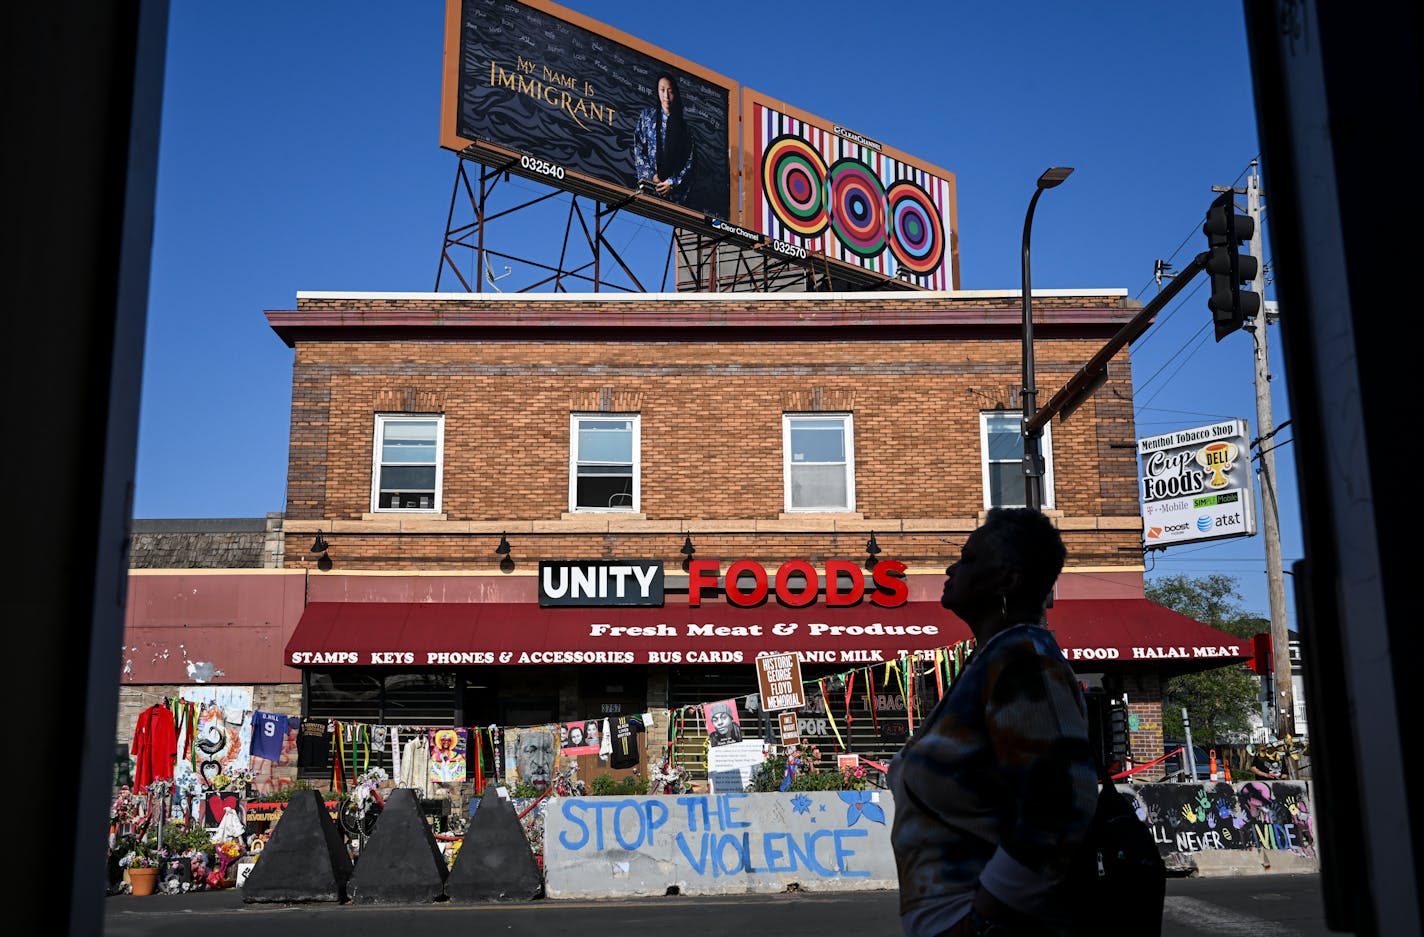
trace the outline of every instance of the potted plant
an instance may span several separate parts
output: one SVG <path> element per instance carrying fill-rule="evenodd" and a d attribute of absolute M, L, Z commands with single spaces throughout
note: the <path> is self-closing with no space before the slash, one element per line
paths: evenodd
<path fill-rule="evenodd" d="M 160 863 L 159 857 L 155 855 L 145 845 L 138 845 L 123 863 L 127 868 L 132 894 L 136 896 L 145 896 L 155 894 Z"/>

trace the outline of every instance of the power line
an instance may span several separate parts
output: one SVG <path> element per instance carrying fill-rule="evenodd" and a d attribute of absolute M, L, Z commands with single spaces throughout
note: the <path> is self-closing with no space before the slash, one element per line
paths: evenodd
<path fill-rule="evenodd" d="M 1276 449 L 1294 442 L 1293 437 L 1282 441 L 1273 446 L 1268 447 L 1261 449 L 1253 456 L 1253 460 L 1257 459 L 1262 455 L 1273 451 Z"/>
<path fill-rule="evenodd" d="M 1170 255 L 1165 260 L 1169 266 L 1188 243 L 1200 236 L 1201 232 L 1200 222 L 1193 222 L 1182 240 Z M 1152 338 L 1158 331 L 1157 327 L 1164 324 L 1170 316 L 1181 304 L 1156 321 L 1152 329 L 1141 337 L 1135 344 L 1138 348 Z M 1233 183 L 1233 188 L 1251 172 L 1252 167 L 1259 161 L 1261 155 L 1257 154 L 1246 164 Z M 1154 275 L 1133 298 L 1140 299 L 1155 282 L 1160 286 L 1160 282 Z"/>
<path fill-rule="evenodd" d="M 1167 408 L 1143 407 L 1139 409 L 1144 412 L 1172 413 L 1192 416 L 1196 416 L 1214 419 L 1218 419 L 1222 416 L 1217 413 L 1213 413 L 1197 411 L 1191 411 Z"/>
<path fill-rule="evenodd" d="M 1208 327 L 1212 325 L 1212 321 L 1208 319 L 1197 332 L 1188 340 L 1187 345 L 1191 345 L 1194 340 L 1196 344 L 1189 353 L 1167 379 L 1143 404 L 1151 403 L 1169 384 L 1172 379 L 1191 361 L 1192 357 L 1204 347 L 1207 336 L 1205 333 Z M 1171 364 L 1171 358 L 1167 363 Z M 1136 398 L 1133 403 L 1136 405 Z M 1165 369 L 1166 364 L 1162 365 Z M 1184 345 L 1184 349 L 1188 346 Z"/>
<path fill-rule="evenodd" d="M 1234 563 L 1247 564 L 1254 568 L 1263 564 L 1261 558 L 1239 558 L 1231 557 L 1227 558 L 1211 557 L 1182 557 L 1174 559 L 1160 556 L 1156 558 L 1156 563 L 1202 563 L 1225 564 Z"/>

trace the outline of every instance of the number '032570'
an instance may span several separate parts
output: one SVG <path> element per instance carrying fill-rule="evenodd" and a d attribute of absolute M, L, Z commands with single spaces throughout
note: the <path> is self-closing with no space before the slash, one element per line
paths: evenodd
<path fill-rule="evenodd" d="M 562 167 L 544 160 L 527 156 L 521 156 L 521 168 L 537 173 L 553 177 L 562 180 L 565 175 L 565 171 Z"/>

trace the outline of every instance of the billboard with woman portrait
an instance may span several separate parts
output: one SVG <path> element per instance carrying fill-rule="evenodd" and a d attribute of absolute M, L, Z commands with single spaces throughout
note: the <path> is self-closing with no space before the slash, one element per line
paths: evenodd
<path fill-rule="evenodd" d="M 673 206 L 726 219 L 733 209 L 732 163 L 737 86 L 726 78 L 568 9 L 540 0 L 447 0 L 441 145 L 488 164 L 501 166 L 559 187 L 610 198 L 615 189 L 649 196 L 626 206 L 633 212 Z"/>

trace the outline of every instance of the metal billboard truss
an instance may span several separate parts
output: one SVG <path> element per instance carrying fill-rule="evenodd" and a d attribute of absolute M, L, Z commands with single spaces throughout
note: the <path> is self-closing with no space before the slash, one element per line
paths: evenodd
<path fill-rule="evenodd" d="M 485 153 L 458 156 L 434 288 L 481 292 L 591 291 L 668 292 L 670 284 L 678 292 L 830 292 L 920 288 L 912 282 L 868 273 L 808 252 L 786 255 L 785 246 L 705 215 L 696 220 L 685 210 L 652 196 L 564 184 L 556 188 L 521 171 L 520 157 L 493 160 Z M 542 240 L 535 255 L 497 248 L 492 223 L 505 219 L 548 225 L 548 216 L 534 218 L 539 206 L 566 200 L 561 236 Z M 612 242 L 609 235 L 621 213 L 633 224 L 655 223 L 668 225 L 667 245 L 654 262 L 647 252 L 635 258 Z M 515 175 L 548 190 L 535 196 L 509 195 L 498 187 Z M 516 282 L 500 283 L 517 271 L 522 275 Z"/>
<path fill-rule="evenodd" d="M 555 292 L 612 290 L 626 292 L 647 292 L 646 287 L 606 236 L 623 205 L 556 188 L 534 197 L 505 199 L 496 189 L 510 175 L 508 166 L 475 164 L 473 171 L 463 157 L 457 163 L 434 289 L 441 292 L 447 270 L 465 292 L 532 292 L 550 288 Z M 503 218 L 528 218 L 535 206 L 555 200 L 568 201 L 561 239 L 549 242 L 549 253 L 536 257 L 505 252 L 492 246 L 491 224 Z M 532 270 L 532 279 L 502 286 L 497 283 L 516 272 L 510 263 L 519 265 L 521 274 Z M 470 251 L 469 261 L 462 265 L 463 251 Z M 622 274 L 610 278 L 611 266 Z"/>
<path fill-rule="evenodd" d="M 954 174 L 746 88 L 733 79 L 548 0 L 446 0 L 441 91 L 440 147 L 485 168 L 476 173 L 459 163 L 437 277 L 437 291 L 448 268 L 465 291 L 504 290 L 528 270 L 535 276 L 517 289 L 646 291 L 657 279 L 621 239 L 622 226 L 609 237 L 619 215 L 671 227 L 666 250 L 645 265 L 662 268 L 661 288 L 685 291 L 829 291 L 954 289 L 959 281 Z M 496 208 L 492 195 L 512 175 L 558 191 Z M 540 204 L 561 194 L 569 199 L 568 213 L 556 222 Z M 500 250 L 490 236 L 491 222 L 516 212 L 523 223 L 500 228 Z M 565 236 L 511 246 L 531 231 L 552 232 L 561 222 Z M 471 251 L 474 266 L 462 271 L 456 260 Z"/>

